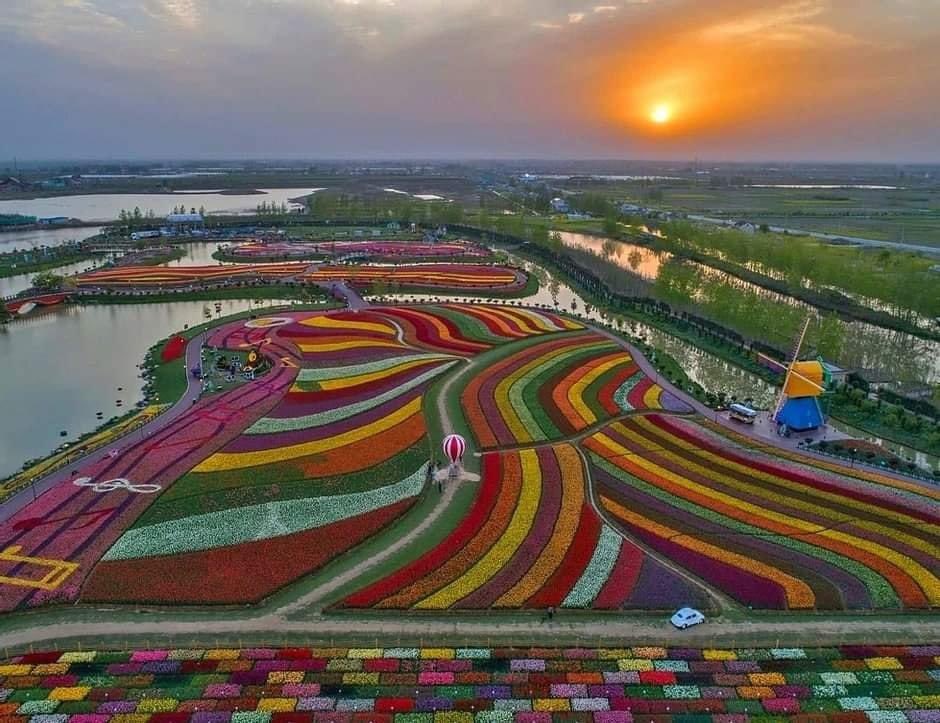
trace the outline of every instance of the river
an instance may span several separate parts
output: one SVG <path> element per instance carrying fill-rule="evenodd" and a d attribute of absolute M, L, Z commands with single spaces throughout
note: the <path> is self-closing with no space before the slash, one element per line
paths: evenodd
<path fill-rule="evenodd" d="M 233 214 L 252 212 L 263 202 L 269 204 L 289 203 L 290 199 L 307 195 L 321 189 L 309 188 L 281 188 L 277 189 L 261 189 L 259 194 L 229 194 L 216 191 L 182 192 L 159 194 L 94 194 L 0 201 L 0 214 L 20 214 L 39 217 L 63 216 L 88 221 L 112 221 L 118 218 L 121 210 L 131 210 L 137 207 L 145 214 L 152 210 L 158 218 L 170 213 L 174 206 L 185 205 L 187 209 L 204 207 L 208 214 L 228 213 Z M 80 229 L 72 233 L 81 233 Z"/>
<path fill-rule="evenodd" d="M 914 335 L 881 327 L 861 321 L 844 321 L 845 332 L 838 358 L 832 360 L 847 369 L 875 370 L 892 378 L 909 380 L 917 379 L 932 383 L 940 383 L 940 342 L 923 339 Z M 672 258 L 671 254 L 627 242 L 615 241 L 614 254 L 604 255 L 605 237 L 583 233 L 559 232 L 559 236 L 565 245 L 587 251 L 646 282 L 654 282 L 664 264 Z M 753 292 L 776 303 L 796 307 L 815 314 L 816 308 L 804 302 L 739 279 L 719 270 L 694 262 L 687 262 L 701 271 L 710 282 L 729 284 L 736 288 Z"/>

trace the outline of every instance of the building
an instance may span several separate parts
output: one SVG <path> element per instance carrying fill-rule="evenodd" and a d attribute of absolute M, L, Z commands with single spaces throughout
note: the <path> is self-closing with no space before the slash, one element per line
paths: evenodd
<path fill-rule="evenodd" d="M 13 193 L 22 191 L 27 188 L 27 184 L 16 178 L 11 176 L 0 178 L 0 193 Z"/>
<path fill-rule="evenodd" d="M 745 233 L 752 234 L 756 233 L 758 230 L 758 226 L 748 221 L 739 221 L 734 223 L 734 228 Z"/>
<path fill-rule="evenodd" d="M 202 215 L 198 213 L 173 213 L 167 215 L 165 221 L 165 225 L 161 230 L 166 235 L 179 235 L 191 233 L 204 228 L 204 220 Z"/>
<path fill-rule="evenodd" d="M 70 221 L 69 217 L 61 216 L 56 216 L 52 217 L 41 217 L 36 220 L 37 224 L 42 225 L 59 225 L 68 223 Z"/>
<path fill-rule="evenodd" d="M 620 213 L 626 215 L 643 215 L 646 210 L 644 207 L 632 203 L 624 202 L 619 206 Z"/>
<path fill-rule="evenodd" d="M 550 202 L 552 211 L 556 213 L 567 213 L 569 210 L 569 206 L 568 202 L 564 199 L 555 197 Z"/>

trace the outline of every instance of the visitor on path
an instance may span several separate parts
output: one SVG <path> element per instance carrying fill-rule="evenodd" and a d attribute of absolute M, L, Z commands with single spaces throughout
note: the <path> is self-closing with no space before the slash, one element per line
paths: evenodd
<path fill-rule="evenodd" d="M 550 606 L 547 610 L 547 618 L 550 623 L 552 621 L 554 616 L 555 610 L 554 606 Z"/>

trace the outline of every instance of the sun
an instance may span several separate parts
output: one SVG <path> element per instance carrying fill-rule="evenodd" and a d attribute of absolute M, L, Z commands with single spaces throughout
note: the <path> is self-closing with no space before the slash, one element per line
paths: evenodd
<path fill-rule="evenodd" d="M 671 107 L 665 103 L 661 103 L 654 106 L 650 112 L 650 120 L 654 123 L 662 125 L 668 123 L 672 118 L 673 112 Z"/>

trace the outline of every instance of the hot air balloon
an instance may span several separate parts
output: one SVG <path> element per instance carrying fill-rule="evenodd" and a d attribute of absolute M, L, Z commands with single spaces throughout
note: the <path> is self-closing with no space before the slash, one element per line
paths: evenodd
<path fill-rule="evenodd" d="M 443 441 L 442 448 L 445 456 L 449 458 L 452 465 L 456 465 L 461 461 L 466 449 L 466 441 L 461 435 L 455 434 L 451 434 L 446 436 Z"/>

